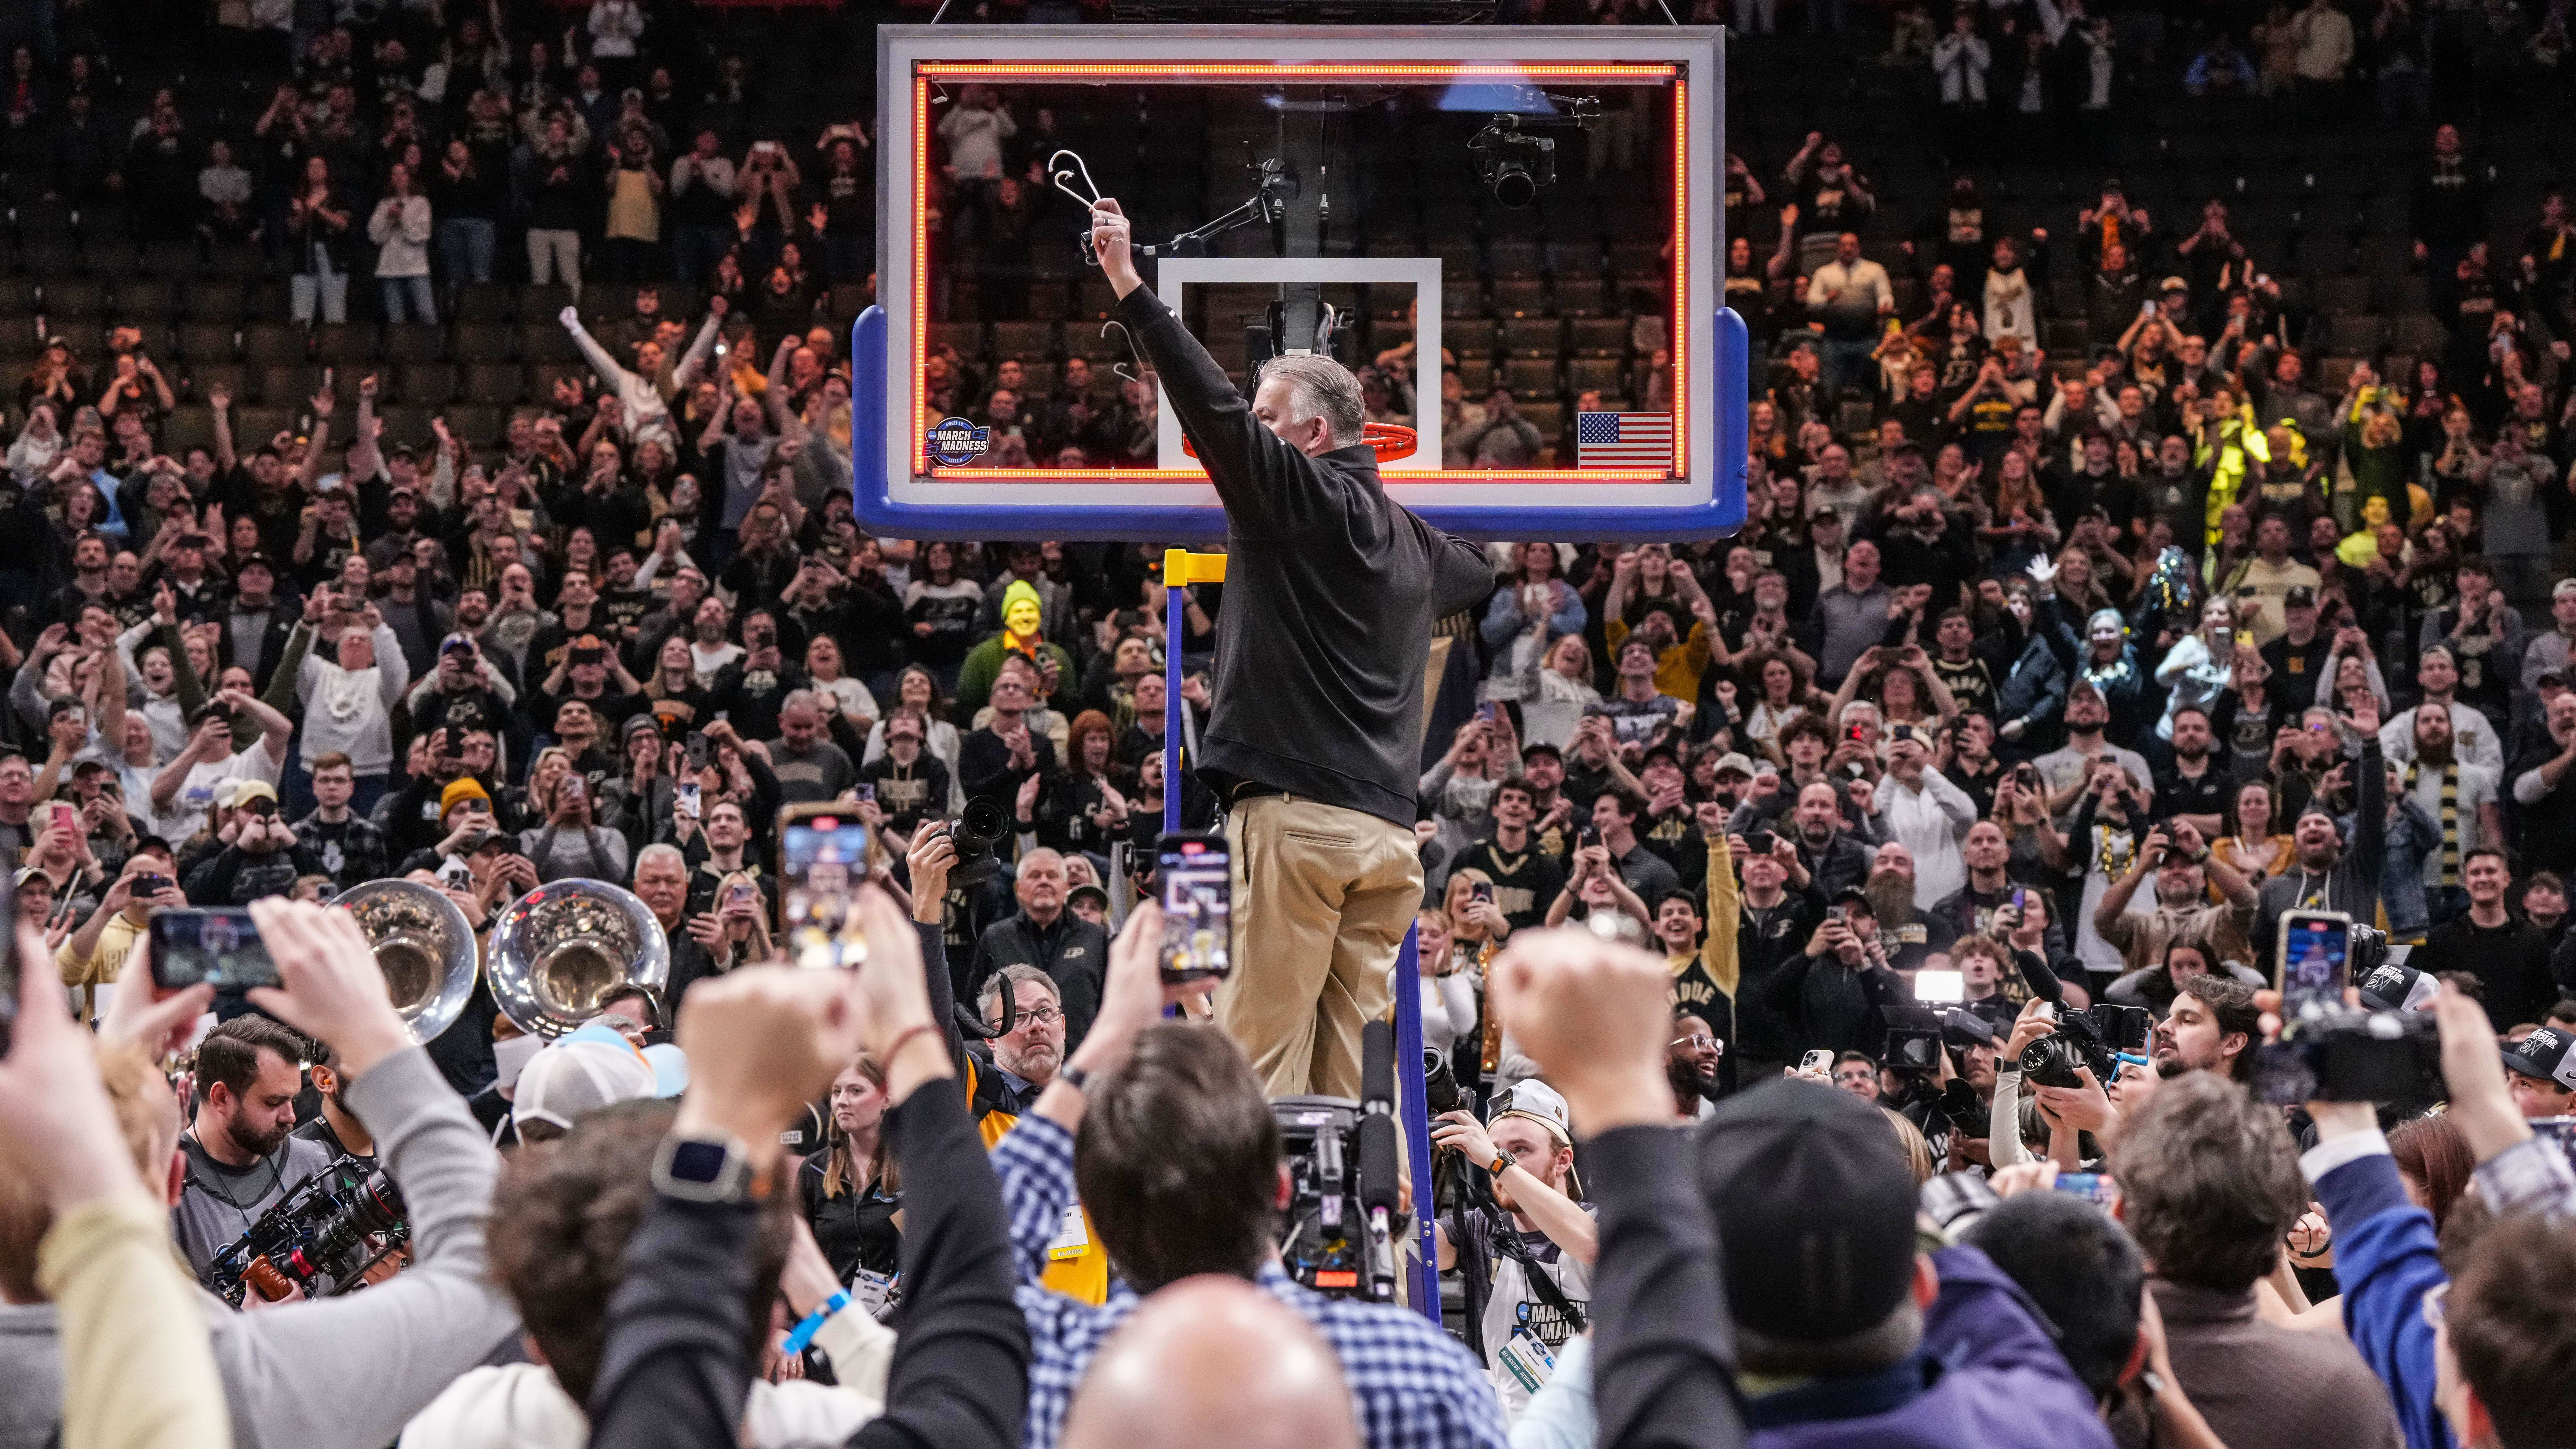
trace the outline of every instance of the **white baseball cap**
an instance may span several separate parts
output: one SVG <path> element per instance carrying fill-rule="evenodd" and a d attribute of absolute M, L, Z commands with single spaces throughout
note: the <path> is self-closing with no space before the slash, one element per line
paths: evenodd
<path fill-rule="evenodd" d="M 656 1069 L 630 1044 L 620 1038 L 611 1043 L 596 1036 L 569 1036 L 540 1050 L 521 1071 L 513 1097 L 513 1123 L 523 1130 L 530 1122 L 540 1122 L 568 1132 L 580 1115 L 616 1103 L 655 1096 Z"/>
<path fill-rule="evenodd" d="M 1529 1078 L 1496 1095 L 1488 1125 L 1508 1117 L 1520 1117 L 1541 1123 L 1561 1145 L 1572 1145 L 1569 1107 L 1560 1093 L 1539 1079 Z"/>

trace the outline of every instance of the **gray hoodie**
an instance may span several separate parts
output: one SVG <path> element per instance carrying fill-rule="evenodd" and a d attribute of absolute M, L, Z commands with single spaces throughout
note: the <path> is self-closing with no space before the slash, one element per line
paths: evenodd
<path fill-rule="evenodd" d="M 374 1136 L 380 1160 L 404 1195 L 413 1225 L 413 1265 L 382 1285 L 348 1296 L 237 1314 L 212 1294 L 200 1294 L 239 1449 L 378 1449 L 396 1439 L 407 1420 L 519 1330 L 514 1308 L 487 1280 L 484 1229 L 500 1162 L 461 1098 L 448 1087 L 424 1050 L 415 1046 L 387 1059 L 348 1086 L 348 1104 Z M 62 1372 L 55 1307 L 49 1304 L 0 1305 L 0 1449 L 43 1449 L 60 1424 Z"/>

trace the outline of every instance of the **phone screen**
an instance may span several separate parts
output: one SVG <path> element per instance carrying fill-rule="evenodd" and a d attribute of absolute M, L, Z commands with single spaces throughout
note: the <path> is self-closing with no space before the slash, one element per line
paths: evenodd
<path fill-rule="evenodd" d="M 695 819 L 701 816 L 702 786 L 696 780 L 682 780 L 674 786 L 674 815 Z"/>
<path fill-rule="evenodd" d="M 1222 836 L 1176 833 L 1163 835 L 1157 845 L 1164 917 L 1161 969 L 1165 981 L 1220 980 L 1231 973 L 1231 904 L 1230 857 L 1227 843 Z"/>
<path fill-rule="evenodd" d="M 2311 1004 L 2333 1007 L 2342 1005 L 2341 991 L 2347 980 L 2351 922 L 2339 912 L 2292 912 L 2281 917 L 2277 984 L 2283 995 L 2283 1017 L 2294 1023 Z"/>
<path fill-rule="evenodd" d="M 210 983 L 220 990 L 234 991 L 280 983 L 276 968 L 247 911 L 238 909 L 165 909 L 154 914 L 149 925 L 154 980 L 162 989 L 175 989 Z"/>
<path fill-rule="evenodd" d="M 847 915 L 854 891 L 865 878 L 866 826 L 853 815 L 794 815 L 783 822 L 781 836 L 781 877 L 785 889 L 786 917 L 790 929 L 810 926 L 836 931 Z"/>

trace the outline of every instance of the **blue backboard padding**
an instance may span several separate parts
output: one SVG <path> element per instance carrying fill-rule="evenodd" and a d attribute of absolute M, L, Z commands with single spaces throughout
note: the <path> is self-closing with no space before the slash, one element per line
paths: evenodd
<path fill-rule="evenodd" d="M 1174 544 L 1217 543 L 1225 538 L 1224 512 L 1216 506 L 1057 504 L 1050 503 L 950 505 L 908 503 L 894 499 L 886 472 L 887 322 L 882 307 L 869 306 L 854 323 L 851 449 L 855 514 L 861 529 L 873 535 L 912 539 L 992 540 L 1145 541 Z M 1536 539 L 1624 540 L 1701 539 L 1732 535 L 1745 522 L 1749 355 L 1746 325 L 1730 308 L 1716 312 L 1716 360 L 1701 375 L 1730 383 L 1716 402 L 1718 476 L 1708 503 L 1679 508 L 1617 507 L 1426 507 L 1415 510 L 1426 520 L 1456 536 L 1493 541 Z"/>

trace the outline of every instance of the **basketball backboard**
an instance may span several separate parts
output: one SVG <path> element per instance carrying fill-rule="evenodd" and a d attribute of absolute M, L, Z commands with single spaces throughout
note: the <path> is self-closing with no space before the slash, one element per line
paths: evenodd
<path fill-rule="evenodd" d="M 1741 324 L 1719 307 L 1722 33 L 1699 27 L 1191 27 L 1184 26 L 881 27 L 879 299 L 853 335 L 855 500 L 864 527 L 896 536 L 1220 539 L 1223 511 L 1160 396 L 1120 376 L 1140 369 L 1122 328 L 1104 325 L 1115 298 L 1084 250 L 1089 194 L 1116 196 L 1134 221 L 1146 281 L 1238 380 L 1271 351 L 1325 350 L 1361 374 L 1372 419 L 1398 438 L 1379 450 L 1390 493 L 1449 530 L 1485 538 L 1714 536 L 1742 523 L 1745 375 Z"/>

